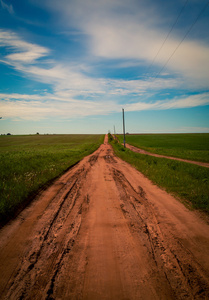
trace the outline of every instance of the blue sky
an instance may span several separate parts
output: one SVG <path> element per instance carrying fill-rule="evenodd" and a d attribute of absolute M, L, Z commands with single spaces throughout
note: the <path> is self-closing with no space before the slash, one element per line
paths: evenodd
<path fill-rule="evenodd" d="M 0 118 L 0 134 L 9 133 L 15 134 L 48 133 L 105 133 L 115 128 L 118 133 L 122 132 L 122 108 L 125 108 L 126 130 L 131 133 L 186 132 L 209 132 L 209 8 L 208 1 L 202 0 L 97 0 L 0 0 Z"/>

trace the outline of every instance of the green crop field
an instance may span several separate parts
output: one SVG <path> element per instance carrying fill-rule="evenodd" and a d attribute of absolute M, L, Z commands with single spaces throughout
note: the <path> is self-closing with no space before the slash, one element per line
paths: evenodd
<path fill-rule="evenodd" d="M 126 141 L 127 143 L 150 152 L 159 154 L 169 156 L 177 157 L 191 160 L 205 162 L 209 162 L 209 133 L 201 134 L 148 134 L 130 135 L 126 135 Z M 119 138 L 122 143 L 123 139 L 121 134 Z"/>
<path fill-rule="evenodd" d="M 28 136 L 0 136 L 0 215 L 0 224 L 4 223 L 12 217 L 25 206 L 37 190 L 42 187 L 48 182 L 60 175 L 66 170 L 84 157 L 96 150 L 103 141 L 104 137 L 103 135 L 30 135 Z"/>
<path fill-rule="evenodd" d="M 170 193 L 176 196 L 180 199 L 191 208 L 199 209 L 209 214 L 209 168 L 199 166 L 184 162 L 182 162 L 164 158 L 159 158 L 147 155 L 136 153 L 126 148 L 126 149 L 119 143 L 115 139 L 114 142 L 109 135 L 109 140 L 113 147 L 116 155 L 131 164 L 137 169 L 141 172 L 153 182 Z M 137 139 L 139 138 L 137 135 Z"/>

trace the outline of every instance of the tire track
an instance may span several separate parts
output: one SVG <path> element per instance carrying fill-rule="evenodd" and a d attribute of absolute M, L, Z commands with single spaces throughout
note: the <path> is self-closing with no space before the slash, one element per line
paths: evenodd
<path fill-rule="evenodd" d="M 49 299 L 53 293 L 53 286 L 61 263 L 66 253 L 72 249 L 76 236 L 79 231 L 81 223 L 81 219 L 82 205 L 84 200 L 80 195 L 80 190 L 85 179 L 88 169 L 82 168 L 75 173 L 73 181 L 65 186 L 64 189 L 59 192 L 53 200 L 45 213 L 40 220 L 36 229 L 36 237 L 33 242 L 32 249 L 23 259 L 13 282 L 10 284 L 9 291 L 6 297 L 8 299 L 24 299 L 30 298 L 39 299 L 38 294 L 41 298 L 46 293 L 46 299 Z"/>
<path fill-rule="evenodd" d="M 24 216 L 18 224 L 20 232 L 26 232 L 20 228 L 29 224 L 31 229 L 29 233 L 31 237 L 25 236 L 26 241 L 24 252 L 16 252 L 12 249 L 13 256 L 20 257 L 19 264 L 14 263 L 0 299 L 92 299 L 209 299 L 209 267 L 206 263 L 209 243 L 209 227 L 172 197 L 165 192 L 154 186 L 137 171 L 129 165 L 116 157 L 106 138 L 104 144 L 95 152 L 83 160 L 58 180 L 52 194 L 46 192 L 38 201 L 36 207 L 47 200 L 38 214 L 31 209 L 30 214 Z M 6 238 L 0 233 L 0 240 L 3 236 L 5 249 L 9 249 L 9 245 L 15 245 L 14 241 L 10 243 L 9 234 Z M 23 237 L 13 234 L 11 238 L 23 241 Z M 30 217 L 34 223 L 30 224 Z M 10 259 L 9 255 L 4 258 Z"/>
<path fill-rule="evenodd" d="M 146 240 L 146 235 L 147 237 L 146 246 L 154 260 L 159 270 L 162 268 L 165 276 L 174 293 L 176 298 L 181 299 L 206 299 L 209 294 L 209 287 L 208 282 L 206 279 L 206 275 L 192 254 L 192 253 L 187 250 L 173 234 L 170 234 L 170 239 L 168 239 L 164 236 L 154 211 L 147 198 L 145 193 L 141 187 L 139 187 L 139 192 L 136 191 L 131 184 L 119 170 L 113 169 L 114 179 L 119 190 L 122 202 L 121 207 L 125 217 L 130 219 L 130 227 L 133 231 L 133 226 L 135 226 L 135 230 L 140 236 L 144 235 L 143 239 Z M 133 225 L 133 220 L 135 221 Z"/>

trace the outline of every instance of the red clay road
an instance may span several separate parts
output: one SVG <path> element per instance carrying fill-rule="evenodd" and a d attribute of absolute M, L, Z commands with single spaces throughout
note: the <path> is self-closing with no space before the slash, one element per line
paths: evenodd
<path fill-rule="evenodd" d="M 112 148 L 107 142 L 107 135 L 104 142 L 92 155 L 85 158 L 61 177 L 49 188 L 41 193 L 28 208 L 23 211 L 16 220 L 0 230 L 0 299 L 8 299 L 118 299 L 209 299 L 209 225 L 195 212 L 190 211 L 174 198 L 153 184 L 135 169 L 125 162 L 114 156 Z"/>
<path fill-rule="evenodd" d="M 173 157 L 161 155 L 149 152 L 134 146 L 130 145 L 126 143 L 126 147 L 134 152 L 138 153 L 152 156 L 157 157 L 170 159 L 175 160 L 181 161 L 189 163 L 194 164 L 205 167 L 209 168 L 209 163 L 201 162 L 200 162 L 189 160 Z"/>

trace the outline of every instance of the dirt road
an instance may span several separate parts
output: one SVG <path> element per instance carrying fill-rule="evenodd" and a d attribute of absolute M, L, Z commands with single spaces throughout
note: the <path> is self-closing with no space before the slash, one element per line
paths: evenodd
<path fill-rule="evenodd" d="M 134 152 L 138 153 L 152 156 L 162 158 L 166 158 L 179 161 L 185 162 L 201 166 L 209 168 L 209 163 L 203 162 L 194 161 L 190 160 L 184 159 L 168 156 L 152 153 L 136 147 L 128 144 L 126 142 L 126 147 Z"/>
<path fill-rule="evenodd" d="M 209 225 L 194 212 L 189 211 L 179 202 L 153 184 L 140 173 L 123 161 L 115 157 L 106 137 L 103 145 L 95 152 L 76 165 L 44 192 L 13 222 L 0 231 L 0 299 L 7 299 L 146 299 L 209 299 Z"/>

